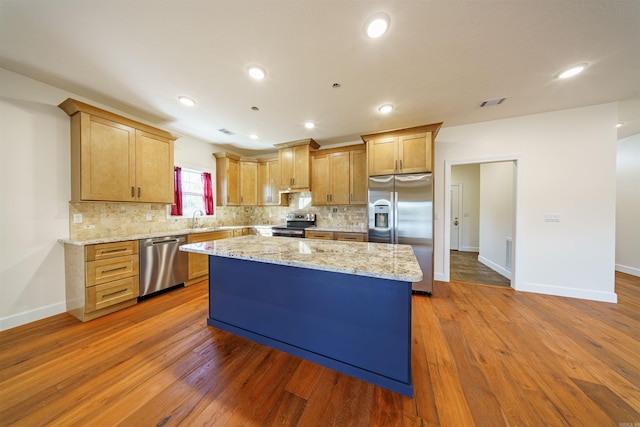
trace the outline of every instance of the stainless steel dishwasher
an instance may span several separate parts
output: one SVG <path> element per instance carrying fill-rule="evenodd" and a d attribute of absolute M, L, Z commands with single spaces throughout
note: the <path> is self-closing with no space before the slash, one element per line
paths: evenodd
<path fill-rule="evenodd" d="M 155 238 L 143 239 L 139 241 L 139 255 L 140 287 L 139 296 L 144 296 L 185 283 L 188 277 L 188 253 L 179 250 L 179 246 L 186 243 L 186 236 L 181 235 L 179 236 L 168 236 Z"/>

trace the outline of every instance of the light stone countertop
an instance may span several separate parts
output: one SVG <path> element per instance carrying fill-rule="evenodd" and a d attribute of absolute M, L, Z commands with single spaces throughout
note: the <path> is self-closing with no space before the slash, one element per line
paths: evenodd
<path fill-rule="evenodd" d="M 410 245 L 358 242 L 329 241 L 310 239 L 298 239 L 286 237 L 243 236 L 234 238 L 182 245 L 179 250 L 210 255 L 319 270 L 409 282 L 417 282 L 422 280 L 423 275 Z"/>
<path fill-rule="evenodd" d="M 191 228 L 175 230 L 170 230 L 162 232 L 128 235 L 113 237 L 108 237 L 85 240 L 74 240 L 66 238 L 62 238 L 58 239 L 58 242 L 64 244 L 79 245 L 79 246 L 95 244 L 119 242 L 123 241 L 134 240 L 168 236 L 180 236 L 190 234 L 228 230 L 247 228 L 262 229 L 270 229 L 275 225 L 241 225 L 237 226 L 231 226 L 207 227 L 192 229 Z"/>

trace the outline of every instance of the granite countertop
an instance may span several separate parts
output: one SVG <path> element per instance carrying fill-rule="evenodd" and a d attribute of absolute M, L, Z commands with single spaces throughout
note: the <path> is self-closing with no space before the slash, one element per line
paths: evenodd
<path fill-rule="evenodd" d="M 183 245 L 180 250 L 210 255 L 291 266 L 326 271 L 409 282 L 416 282 L 422 280 L 423 275 L 410 245 L 358 242 L 329 241 L 310 239 L 297 239 L 285 237 L 244 236 L 234 238 Z"/>
<path fill-rule="evenodd" d="M 85 240 L 76 240 L 65 238 L 58 239 L 58 242 L 65 244 L 80 245 L 85 245 L 107 243 L 117 242 L 131 240 L 137 240 L 157 237 L 172 236 L 178 236 L 190 234 L 228 230 L 247 228 L 253 228 L 257 229 L 266 228 L 270 229 L 274 225 L 241 225 L 237 226 L 230 226 L 208 227 L 190 229 L 170 230 L 162 232 L 128 235 L 113 237 L 108 237 Z"/>

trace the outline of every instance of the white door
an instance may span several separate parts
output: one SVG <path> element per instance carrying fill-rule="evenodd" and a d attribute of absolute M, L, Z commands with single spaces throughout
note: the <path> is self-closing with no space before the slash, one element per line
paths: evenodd
<path fill-rule="evenodd" d="M 450 197 L 451 204 L 450 215 L 450 250 L 459 250 L 460 232 L 460 208 L 461 200 L 460 202 L 461 193 L 461 184 L 452 184 L 450 188 Z"/>

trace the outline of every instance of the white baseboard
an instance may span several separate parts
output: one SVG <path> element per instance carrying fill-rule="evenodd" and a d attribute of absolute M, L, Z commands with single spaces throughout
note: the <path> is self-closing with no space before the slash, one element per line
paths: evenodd
<path fill-rule="evenodd" d="M 459 251 L 470 252 L 479 252 L 479 247 L 463 246 L 462 245 L 459 249 Z"/>
<path fill-rule="evenodd" d="M 444 277 L 446 276 L 442 273 L 439 273 L 435 272 L 434 275 L 434 280 L 439 281 L 448 282 L 449 280 Z"/>
<path fill-rule="evenodd" d="M 66 301 L 57 303 L 16 314 L 0 318 L 0 331 L 3 331 L 48 317 L 66 312 Z"/>
<path fill-rule="evenodd" d="M 516 290 L 521 291 L 550 295 L 583 299 L 604 302 L 617 303 L 617 294 L 614 292 L 610 292 L 596 291 L 587 289 L 571 288 L 554 285 L 540 284 L 526 282 L 516 288 Z"/>
<path fill-rule="evenodd" d="M 479 255 L 478 257 L 478 261 L 480 262 L 491 269 L 510 280 L 511 280 L 511 272 L 507 270 L 499 265 L 491 261 L 486 258 Z"/>
<path fill-rule="evenodd" d="M 615 270 L 621 272 L 635 276 L 640 277 L 640 268 L 637 268 L 623 265 L 619 264 L 615 264 Z"/>

